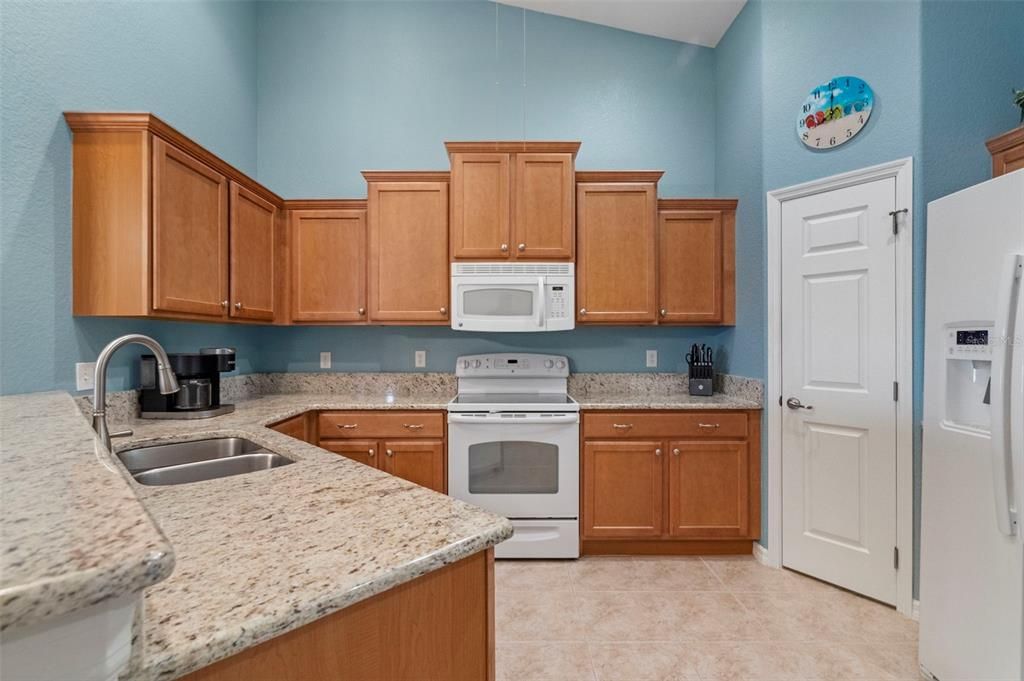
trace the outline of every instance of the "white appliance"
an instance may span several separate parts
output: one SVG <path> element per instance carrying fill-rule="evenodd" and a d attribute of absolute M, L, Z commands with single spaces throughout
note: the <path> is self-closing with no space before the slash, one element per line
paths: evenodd
<path fill-rule="evenodd" d="M 494 548 L 496 558 L 575 558 L 579 556 L 579 404 L 567 395 L 568 359 L 562 356 L 514 353 L 465 356 L 457 360 L 458 395 L 448 404 L 448 492 L 452 496 L 512 519 L 515 536 Z"/>
<path fill-rule="evenodd" d="M 939 680 L 1020 681 L 1024 676 L 1024 548 L 1019 516 L 1024 507 L 1024 299 L 1021 276 L 1024 265 L 1024 170 L 993 179 L 928 204 L 927 280 L 922 485 L 919 659 L 923 672 Z"/>
<path fill-rule="evenodd" d="M 452 263 L 451 290 L 451 325 L 454 330 L 502 332 L 528 332 L 570 330 L 574 328 L 575 292 L 574 263 L 473 263 Z"/>

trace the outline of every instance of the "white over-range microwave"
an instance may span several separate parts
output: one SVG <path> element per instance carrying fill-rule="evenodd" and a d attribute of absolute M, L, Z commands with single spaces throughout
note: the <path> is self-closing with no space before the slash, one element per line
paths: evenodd
<path fill-rule="evenodd" d="M 477 263 L 452 263 L 451 290 L 451 327 L 463 331 L 510 332 L 529 332 L 570 330 L 574 328 L 575 295 L 574 263 Z"/>

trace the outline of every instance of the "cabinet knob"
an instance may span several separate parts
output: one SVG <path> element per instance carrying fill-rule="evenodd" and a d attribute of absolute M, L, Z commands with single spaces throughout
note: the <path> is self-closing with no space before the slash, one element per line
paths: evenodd
<path fill-rule="evenodd" d="M 665 317 L 667 314 L 667 310 L 663 308 L 659 310 L 660 316 Z"/>
<path fill-rule="evenodd" d="M 370 457 L 374 457 L 375 455 L 375 450 L 372 448 L 371 447 L 368 451 L 369 458 Z"/>
<path fill-rule="evenodd" d="M 659 456 L 659 458 L 662 454 L 662 450 L 660 448 L 656 448 L 654 454 L 655 452 L 655 456 Z"/>
<path fill-rule="evenodd" d="M 224 300 L 220 302 L 223 309 L 227 309 L 229 306 L 229 302 L 228 300 Z"/>
<path fill-rule="evenodd" d="M 394 454 L 392 450 L 390 449 L 386 449 L 386 455 L 390 457 L 393 457 Z"/>
<path fill-rule="evenodd" d="M 441 307 L 439 310 L 440 314 L 445 315 L 447 314 L 447 310 L 446 307 Z"/>
<path fill-rule="evenodd" d="M 587 312 L 585 307 L 580 309 L 580 314 L 581 316 L 585 316 Z"/>
<path fill-rule="evenodd" d="M 678 456 L 680 456 L 681 451 L 677 448 L 674 448 L 673 451 L 673 455 Z"/>
<path fill-rule="evenodd" d="M 519 243 L 517 249 L 518 247 L 518 251 L 521 252 L 525 251 L 526 247 L 525 243 Z"/>
<path fill-rule="evenodd" d="M 509 248 L 508 244 L 501 244 L 500 247 L 501 252 L 508 252 Z"/>
<path fill-rule="evenodd" d="M 361 307 L 357 309 L 357 311 L 359 315 L 364 315 L 366 311 L 365 308 Z"/>
<path fill-rule="evenodd" d="M 244 307 L 243 306 L 242 302 L 236 302 L 234 305 L 234 306 L 236 310 L 240 310 Z"/>

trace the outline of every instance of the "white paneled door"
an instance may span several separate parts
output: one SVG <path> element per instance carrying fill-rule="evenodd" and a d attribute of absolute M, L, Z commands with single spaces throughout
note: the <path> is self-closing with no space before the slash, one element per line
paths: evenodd
<path fill-rule="evenodd" d="M 886 178 L 786 201 L 782 205 L 782 432 L 783 562 L 785 566 L 890 604 L 896 601 L 896 406 L 893 384 L 896 378 L 896 251 L 892 215 L 896 200 L 896 178 Z"/>

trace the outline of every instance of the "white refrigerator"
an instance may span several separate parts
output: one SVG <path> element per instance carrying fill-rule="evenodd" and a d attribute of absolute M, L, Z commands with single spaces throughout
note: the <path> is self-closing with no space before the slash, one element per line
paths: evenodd
<path fill-rule="evenodd" d="M 1024 676 L 1024 543 L 1022 539 L 1024 504 L 1024 299 L 1021 275 L 1024 270 L 1024 173 L 1022 169 L 931 202 L 928 207 L 920 587 L 920 663 L 923 671 L 941 681 L 1020 681 Z"/>

